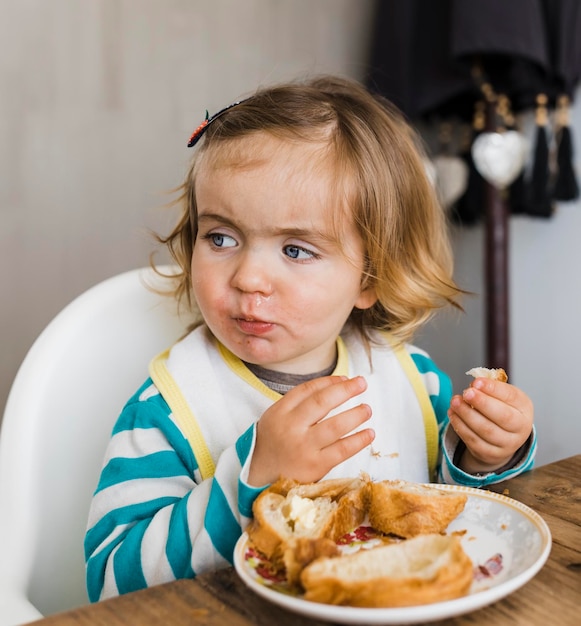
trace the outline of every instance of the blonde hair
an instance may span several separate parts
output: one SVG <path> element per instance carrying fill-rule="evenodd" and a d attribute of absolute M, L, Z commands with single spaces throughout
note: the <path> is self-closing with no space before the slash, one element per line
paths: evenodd
<path fill-rule="evenodd" d="M 461 292 L 452 278 L 453 267 L 446 220 L 433 186 L 427 177 L 422 142 L 400 112 L 388 101 L 372 94 L 358 83 L 347 79 L 325 76 L 302 82 L 290 83 L 262 89 L 227 111 L 209 124 L 200 142 L 176 201 L 182 211 L 180 220 L 168 236 L 158 236 L 158 241 L 166 245 L 181 271 L 176 277 L 174 296 L 192 306 L 190 262 L 197 233 L 197 211 L 195 195 L 196 173 L 200 162 L 211 147 L 258 132 L 266 132 L 286 139 L 320 142 L 322 137 L 327 141 L 336 167 L 335 178 L 344 192 L 346 205 L 363 242 L 365 257 L 364 286 L 376 289 L 377 301 L 370 309 L 353 309 L 349 321 L 368 340 L 370 329 L 389 330 L 397 340 L 405 341 L 441 307 L 451 305 L 461 309 L 458 300 Z"/>

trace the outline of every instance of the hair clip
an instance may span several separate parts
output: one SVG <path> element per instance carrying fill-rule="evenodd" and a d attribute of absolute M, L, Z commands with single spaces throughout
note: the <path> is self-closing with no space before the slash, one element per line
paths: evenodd
<path fill-rule="evenodd" d="M 202 123 L 195 129 L 189 139 L 187 146 L 189 148 L 194 147 L 201 138 L 204 133 L 207 129 L 210 124 L 227 111 L 245 100 L 241 100 L 233 103 L 225 107 L 210 117 L 206 109 L 206 116 Z"/>

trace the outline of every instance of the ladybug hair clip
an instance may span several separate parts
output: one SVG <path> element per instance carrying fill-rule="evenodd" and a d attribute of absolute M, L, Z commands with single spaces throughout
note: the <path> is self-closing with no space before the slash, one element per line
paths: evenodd
<path fill-rule="evenodd" d="M 199 141 L 210 124 L 230 109 L 244 101 L 245 100 L 240 100 L 229 105 L 214 114 L 210 117 L 207 110 L 206 113 L 206 117 L 203 121 L 193 132 L 189 139 L 187 146 L 189 148 L 193 147 Z"/>

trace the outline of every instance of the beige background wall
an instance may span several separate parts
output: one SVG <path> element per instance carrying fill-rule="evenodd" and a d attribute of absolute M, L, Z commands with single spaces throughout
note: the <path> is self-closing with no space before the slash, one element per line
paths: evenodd
<path fill-rule="evenodd" d="M 0 0 L 0 414 L 17 367 L 39 332 L 64 305 L 95 282 L 122 271 L 147 264 L 152 245 L 147 229 L 166 230 L 170 217 L 161 207 L 168 199 L 167 191 L 180 183 L 190 154 L 184 144 L 202 117 L 262 85 L 310 73 L 335 72 L 358 78 L 364 75 L 373 0 Z M 549 221 L 520 217 L 511 219 L 511 380 L 529 391 L 535 402 L 540 440 L 539 464 L 581 451 L 581 423 L 576 396 L 581 314 L 581 245 L 581 201 L 563 204 Z M 429 326 L 418 341 L 453 378 L 457 390 L 467 383 L 465 369 L 482 363 L 484 354 L 483 311 L 482 227 L 454 230 L 458 281 L 477 296 L 466 301 L 466 316 L 441 318 Z M 581 92 L 572 112 L 578 168 L 581 149 Z"/>

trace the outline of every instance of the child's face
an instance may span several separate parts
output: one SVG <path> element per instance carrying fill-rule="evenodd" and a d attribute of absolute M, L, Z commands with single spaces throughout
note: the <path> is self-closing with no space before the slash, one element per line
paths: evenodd
<path fill-rule="evenodd" d="M 192 260 L 193 293 L 208 327 L 228 349 L 244 361 L 287 373 L 314 373 L 331 365 L 335 357 L 335 342 L 353 307 L 368 308 L 376 301 L 373 290 L 361 290 L 363 263 L 362 242 L 352 222 L 344 219 L 339 243 L 335 240 L 332 222 L 339 213 L 332 204 L 328 167 L 320 157 L 321 144 L 293 143 L 260 133 L 231 143 L 235 153 L 217 165 L 212 159 L 202 164 L 196 180 L 196 198 L 199 222 Z"/>

